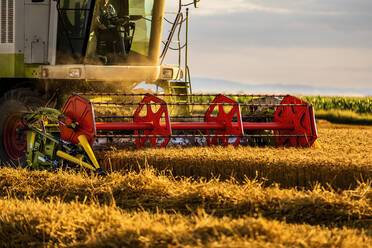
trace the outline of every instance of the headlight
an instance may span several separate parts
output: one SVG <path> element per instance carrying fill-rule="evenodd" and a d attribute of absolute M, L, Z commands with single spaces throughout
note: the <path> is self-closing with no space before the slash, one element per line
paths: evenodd
<path fill-rule="evenodd" d="M 74 78 L 80 78 L 81 76 L 81 69 L 79 68 L 73 68 L 69 70 L 69 77 Z"/>
<path fill-rule="evenodd" d="M 48 69 L 44 68 L 41 70 L 41 77 L 43 78 L 47 78 L 48 76 Z"/>
<path fill-rule="evenodd" d="M 180 78 L 182 79 L 184 76 L 184 71 L 182 70 L 180 70 Z"/>
<path fill-rule="evenodd" d="M 165 79 L 172 79 L 173 77 L 173 69 L 169 68 L 165 68 L 164 70 L 163 68 L 162 74 L 162 78 Z"/>

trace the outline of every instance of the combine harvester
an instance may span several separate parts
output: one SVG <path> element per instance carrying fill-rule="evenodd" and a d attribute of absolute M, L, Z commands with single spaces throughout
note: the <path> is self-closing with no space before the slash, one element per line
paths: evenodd
<path fill-rule="evenodd" d="M 149 0 L 100 0 L 68 1 L 31 0 L 17 1 L 7 0 L 1 7 L 8 16 L 6 24 L 6 32 L 1 32 L 2 51 L 8 47 L 9 54 L 1 54 L 3 62 L 9 58 L 13 64 L 0 68 L 3 90 L 0 102 L 0 156 L 3 162 L 28 164 L 34 168 L 60 168 L 64 161 L 104 174 L 98 163 L 93 150 L 98 147 L 121 143 L 140 148 L 147 147 L 225 145 L 269 145 L 295 147 L 309 147 L 313 145 L 317 137 L 313 107 L 300 99 L 287 95 L 202 95 L 192 94 L 187 58 L 188 9 L 185 17 L 182 11 L 183 4 L 179 0 L 179 8 L 161 53 L 161 37 L 164 15 L 164 0 L 153 1 Z M 163 65 L 163 60 L 169 49 L 177 49 L 180 62 L 183 47 L 185 57 L 185 70 L 181 70 L 181 62 L 175 66 Z M 144 81 L 164 89 L 164 93 L 133 93 L 133 87 Z M 176 40 L 177 48 L 171 47 L 175 33 L 180 34 L 182 23 L 186 23 L 186 44 L 182 46 L 180 40 Z M 109 93 L 99 93 L 103 83 L 113 85 L 121 91 L 114 90 Z M 74 94 L 66 100 L 61 112 L 57 108 L 62 105 L 65 94 L 70 94 L 75 89 L 84 89 L 83 93 Z M 189 4 L 197 5 L 199 1 L 195 0 Z M 24 22 L 13 22 L 22 18 Z M 186 75 L 181 82 L 183 71 Z"/>

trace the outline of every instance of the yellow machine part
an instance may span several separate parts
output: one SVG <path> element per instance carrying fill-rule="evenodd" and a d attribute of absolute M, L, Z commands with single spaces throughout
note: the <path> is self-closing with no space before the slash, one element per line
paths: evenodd
<path fill-rule="evenodd" d="M 80 143 L 79 143 L 83 148 L 86 153 L 93 164 L 94 165 L 92 165 L 81 160 L 85 157 L 83 156 L 75 157 L 68 154 L 62 151 L 58 150 L 56 154 L 58 156 L 69 161 L 92 170 L 95 171 L 100 168 L 99 164 L 89 143 L 85 135 L 79 135 L 78 139 Z"/>
<path fill-rule="evenodd" d="M 85 135 L 80 135 L 78 138 L 79 141 L 85 151 L 92 162 L 95 168 L 96 169 L 100 168 L 100 167 L 92 149 Z"/>
<path fill-rule="evenodd" d="M 57 156 L 69 161 L 76 164 L 92 170 L 95 171 L 96 169 L 91 165 L 87 163 L 76 157 L 70 155 L 62 151 L 58 150 L 56 154 Z"/>

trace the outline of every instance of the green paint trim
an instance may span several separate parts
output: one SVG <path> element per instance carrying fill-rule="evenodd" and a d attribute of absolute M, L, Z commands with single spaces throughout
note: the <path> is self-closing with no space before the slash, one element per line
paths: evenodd
<path fill-rule="evenodd" d="M 25 64 L 24 67 L 24 72 L 25 78 L 39 78 L 39 66 L 41 65 L 35 64 Z"/>
<path fill-rule="evenodd" d="M 22 54 L 0 54 L 0 77 L 5 78 L 12 78 L 23 77 L 24 75 L 24 62 L 23 64 L 24 59 L 24 55 Z"/>
<path fill-rule="evenodd" d="M 24 54 L 0 54 L 0 78 L 39 78 L 39 65 L 37 64 L 24 64 Z"/>

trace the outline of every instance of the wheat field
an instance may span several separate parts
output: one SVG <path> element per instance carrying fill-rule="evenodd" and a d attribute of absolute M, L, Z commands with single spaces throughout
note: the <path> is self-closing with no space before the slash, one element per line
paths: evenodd
<path fill-rule="evenodd" d="M 319 128 L 319 148 L 304 149 L 248 147 L 232 148 L 228 147 L 152 149 L 135 151 L 113 150 L 101 155 L 101 162 L 111 173 L 105 178 L 79 171 L 31 171 L 27 169 L 0 168 L 0 247 L 202 247 L 372 247 L 372 160 L 370 152 L 372 148 L 372 127 L 334 126 L 321 121 Z"/>
<path fill-rule="evenodd" d="M 249 147 L 209 147 L 154 149 L 147 149 L 131 151 L 126 150 L 120 151 L 115 150 L 101 155 L 101 164 L 108 170 L 133 170 L 146 163 L 160 170 L 169 170 L 173 175 L 200 178 L 207 178 L 217 177 L 221 179 L 228 179 L 232 176 L 235 180 L 243 181 L 247 178 L 251 179 L 260 178 L 265 179 L 266 184 L 278 183 L 283 187 L 305 187 L 320 183 L 324 186 L 329 185 L 338 189 L 346 189 L 357 186 L 358 181 L 364 181 L 372 178 L 372 129 L 368 126 L 357 126 L 353 127 L 338 125 L 330 125 L 325 122 L 321 122 L 318 142 L 322 148 L 315 148 L 305 149 L 301 148 Z"/>

